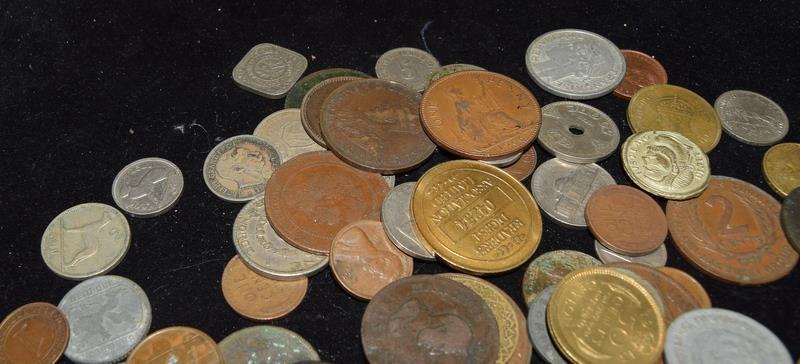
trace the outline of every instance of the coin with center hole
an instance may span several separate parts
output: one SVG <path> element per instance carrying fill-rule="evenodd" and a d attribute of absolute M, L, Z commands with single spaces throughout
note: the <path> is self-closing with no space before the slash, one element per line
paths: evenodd
<path fill-rule="evenodd" d="M 569 101 L 560 101 L 545 105 L 542 109 L 542 125 L 537 140 L 544 149 L 560 159 L 568 162 L 584 164 L 597 162 L 606 158 L 616 150 L 620 140 L 619 130 L 613 120 L 606 114 L 598 109 L 584 103 Z"/>

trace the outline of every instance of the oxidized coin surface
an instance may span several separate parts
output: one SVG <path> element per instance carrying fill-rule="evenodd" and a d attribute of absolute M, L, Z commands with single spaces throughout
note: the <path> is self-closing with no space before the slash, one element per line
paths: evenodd
<path fill-rule="evenodd" d="M 231 202 L 242 202 L 250 200 L 264 191 L 266 183 L 272 174 L 281 164 L 280 156 L 274 147 L 264 140 L 252 135 L 239 135 L 227 139 L 219 143 L 210 151 L 204 163 L 203 170 L 203 177 L 206 184 L 212 193 L 224 200 Z"/>
<path fill-rule="evenodd" d="M 597 259 L 581 252 L 570 250 L 556 250 L 545 253 L 531 261 L 526 270 L 522 282 L 522 291 L 525 302 L 530 305 L 539 293 L 546 288 L 557 283 L 565 276 L 571 272 L 579 269 L 597 266 L 601 264 Z"/>
<path fill-rule="evenodd" d="M 555 284 L 547 287 L 538 294 L 529 305 L 528 317 L 527 321 L 528 331 L 534 348 L 539 356 L 549 364 L 567 364 L 567 362 L 555 346 L 550 336 L 547 326 L 546 316 L 547 306 L 556 287 Z"/>
<path fill-rule="evenodd" d="M 309 136 L 321 146 L 328 147 L 324 139 L 321 129 L 321 124 L 323 117 L 323 106 L 325 101 L 331 93 L 341 86 L 354 81 L 361 80 L 363 77 L 347 76 L 339 76 L 330 78 L 322 81 L 309 90 L 304 97 L 301 106 L 301 118 L 302 124 Z"/>
<path fill-rule="evenodd" d="M 501 169 L 511 175 L 519 181 L 522 181 L 531 176 L 537 165 L 537 155 L 534 147 L 532 146 L 527 150 L 515 162 Z"/>
<path fill-rule="evenodd" d="M 537 85 L 549 92 L 568 99 L 590 99 L 599 97 L 609 93 L 622 81 L 626 71 L 625 59 L 617 46 L 607 39 L 597 34 L 583 30 L 571 29 L 561 29 L 545 33 L 534 39 L 526 51 L 525 62 L 528 73 Z"/>
<path fill-rule="evenodd" d="M 151 305 L 145 293 L 135 282 L 123 277 L 108 275 L 93 278 L 85 281 L 72 288 L 62 299 L 58 306 L 68 319 L 70 332 L 69 343 L 65 353 L 66 357 L 76 363 L 93 364 L 114 363 L 120 361 L 137 345 L 148 332 L 151 322 Z"/>
<path fill-rule="evenodd" d="M 99 275 L 105 274 L 117 266 L 125 256 L 129 248 L 131 235 L 128 223 L 124 215 L 113 207 L 99 203 L 85 203 L 69 208 L 58 215 L 48 224 L 41 241 L 41 255 L 48 268 L 61 277 L 69 279 L 80 280 Z"/>
<path fill-rule="evenodd" d="M 621 50 L 626 64 L 626 69 L 624 78 L 613 91 L 614 95 L 623 99 L 628 100 L 638 91 L 644 87 L 656 84 L 666 84 L 668 80 L 666 71 L 662 65 L 653 57 L 642 52 L 631 50 Z"/>
<path fill-rule="evenodd" d="M 710 297 L 705 289 L 697 280 L 687 273 L 681 270 L 674 268 L 664 266 L 666 267 L 656 267 L 657 270 L 669 276 L 683 286 L 695 299 L 700 304 L 699 308 L 712 308 Z"/>
<path fill-rule="evenodd" d="M 501 74 L 485 71 L 463 71 L 443 77 L 428 88 L 423 95 L 420 108 L 423 126 L 434 142 L 446 150 L 459 156 L 471 159 L 494 160 L 513 155 L 526 150 L 537 136 L 541 123 L 541 112 L 538 102 L 532 93 L 517 81 Z"/>
<path fill-rule="evenodd" d="M 126 364 L 176 363 L 222 364 L 224 361 L 222 352 L 214 340 L 202 331 L 188 327 L 175 326 L 162 329 L 151 334 L 136 347 L 127 359 Z"/>
<path fill-rule="evenodd" d="M 308 287 L 308 280 L 305 276 L 292 280 L 276 280 L 264 277 L 249 269 L 236 254 L 229 262 L 224 269 L 221 280 L 222 292 L 227 303 L 239 314 L 249 319 L 259 321 L 273 320 L 287 315 L 299 306 L 306 294 Z"/>
<path fill-rule="evenodd" d="M 337 88 L 327 98 L 322 107 L 321 131 L 327 145 L 339 157 L 358 168 L 380 173 L 396 173 L 410 170 L 418 166 L 430 157 L 436 147 L 426 134 L 421 125 L 419 113 L 420 95 L 401 85 L 384 80 L 370 79 L 350 82 Z"/>
<path fill-rule="evenodd" d="M 281 162 L 285 162 L 297 155 L 308 152 L 319 151 L 325 150 L 325 148 L 318 144 L 308 135 L 303 126 L 301 118 L 301 113 L 300 109 L 285 109 L 274 112 L 263 119 L 254 130 L 253 134 L 258 137 L 266 141 L 275 148 L 281 158 Z"/>
<path fill-rule="evenodd" d="M 246 363 L 273 364 L 296 363 L 306 360 L 320 361 L 319 355 L 311 344 L 298 334 L 290 330 L 274 326 L 262 325 L 241 329 L 227 336 L 219 343 L 225 362 L 229 364 Z"/>
<path fill-rule="evenodd" d="M 288 49 L 270 43 L 263 43 L 255 46 L 243 57 L 233 70 L 233 79 L 240 87 L 257 94 L 269 98 L 276 99 L 284 96 L 301 76 L 307 67 L 307 60 L 303 55 Z"/>
<path fill-rule="evenodd" d="M 510 270 L 522 264 L 532 256 L 539 244 L 542 232 L 542 222 L 538 207 L 529 193 L 516 179 L 496 168 L 477 161 L 458 160 L 441 163 L 427 171 L 418 181 L 412 197 L 412 219 L 415 223 L 418 231 L 444 261 L 455 268 L 472 273 L 496 273 Z"/>
<path fill-rule="evenodd" d="M 781 143 L 770 148 L 764 155 L 762 162 L 762 171 L 765 180 L 772 190 L 782 197 L 786 197 L 793 189 L 800 187 L 800 143 Z"/>
<path fill-rule="evenodd" d="M 144 158 L 130 163 L 119 172 L 112 183 L 112 196 L 115 202 L 122 210 L 136 216 L 145 217 L 157 216 L 167 211 L 173 207 L 181 195 L 184 185 L 184 180 L 181 171 L 174 163 L 162 158 Z"/>
<path fill-rule="evenodd" d="M 0 324 L 0 363 L 19 364 L 55 364 L 65 351 L 69 336 L 69 327 L 66 317 L 57 307 L 45 302 L 33 302 L 20 307 L 11 312 Z"/>
<path fill-rule="evenodd" d="M 631 262 L 643 264 L 655 267 L 663 267 L 667 261 L 667 251 L 665 245 L 661 244 L 656 250 L 648 254 L 640 256 L 629 256 L 617 253 L 605 247 L 595 239 L 594 245 L 595 251 L 600 261 L 606 264 L 617 262 Z"/>
<path fill-rule="evenodd" d="M 436 260 L 434 254 L 428 243 L 423 240 L 415 231 L 410 212 L 411 196 L 416 186 L 416 182 L 406 182 L 395 187 L 390 190 L 383 201 L 381 213 L 381 219 L 385 230 L 390 240 L 402 251 L 412 257 L 430 261 Z"/>
<path fill-rule="evenodd" d="M 800 187 L 793 190 L 783 201 L 780 213 L 781 224 L 785 235 L 790 244 L 792 244 L 797 251 L 800 252 Z"/>
<path fill-rule="evenodd" d="M 723 130 L 729 135 L 742 143 L 759 146 L 771 145 L 778 142 L 785 137 L 789 129 L 789 121 L 787 116 L 780 106 L 769 98 L 754 92 L 742 90 L 732 90 L 719 95 L 714 104 L 714 108 L 720 120 Z"/>
<path fill-rule="evenodd" d="M 419 49 L 408 47 L 402 47 L 390 50 L 381 55 L 376 63 L 375 69 L 377 77 L 381 79 L 397 82 L 417 92 L 423 91 L 427 85 L 428 81 L 432 74 L 440 68 L 440 64 L 431 54 Z"/>
<path fill-rule="evenodd" d="M 574 163 L 593 163 L 605 159 L 615 151 L 620 141 L 619 131 L 613 120 L 606 114 L 600 110 L 584 103 L 569 101 L 560 101 L 545 105 L 542 109 L 542 125 L 537 140 L 542 147 L 550 153 L 562 160 Z"/>
<path fill-rule="evenodd" d="M 469 64 L 449 64 L 439 68 L 438 70 L 432 73 L 428 81 L 428 85 L 432 84 L 439 79 L 450 74 L 465 71 L 480 71 L 485 69 L 481 67 Z"/>
<path fill-rule="evenodd" d="M 371 77 L 367 74 L 357 70 L 342 68 L 331 68 L 313 72 L 303 77 L 295 83 L 286 95 L 284 105 L 284 109 L 296 108 L 300 108 L 306 93 L 317 84 L 327 79 L 335 77 L 348 76 L 367 78 Z"/>
<path fill-rule="evenodd" d="M 498 326 L 490 309 L 481 297 L 465 286 L 447 278 L 428 275 L 415 275 L 394 282 L 379 292 L 368 304 L 361 321 L 361 340 L 367 360 L 372 364 L 390 363 L 493 363 L 498 355 L 499 347 Z"/>
<path fill-rule="evenodd" d="M 708 188 L 697 198 L 685 201 L 668 201 L 667 214 L 670 234 L 675 245 L 683 256 L 698 269 L 722 281 L 743 285 L 759 285 L 775 281 L 788 274 L 798 262 L 798 254 L 787 241 L 779 223 L 780 204 L 771 196 L 754 185 L 731 177 L 713 176 Z"/>
<path fill-rule="evenodd" d="M 583 228 L 587 226 L 584 213 L 588 200 L 595 190 L 603 186 L 617 184 L 610 174 L 597 164 L 576 164 L 563 161 L 557 158 L 553 158 L 543 163 L 534 171 L 531 183 L 531 190 L 534 198 L 541 207 L 545 214 L 558 223 L 568 227 Z"/>

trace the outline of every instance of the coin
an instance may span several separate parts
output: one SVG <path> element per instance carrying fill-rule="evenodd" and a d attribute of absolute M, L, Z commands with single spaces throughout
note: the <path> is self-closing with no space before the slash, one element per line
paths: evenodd
<path fill-rule="evenodd" d="M 283 97 L 292 87 L 304 72 L 307 66 L 307 60 L 303 55 L 288 49 L 270 43 L 263 43 L 255 46 L 243 57 L 233 70 L 233 80 L 242 88 L 265 97 L 275 99 Z"/>
<path fill-rule="evenodd" d="M 655 287 L 655 286 L 638 274 L 631 270 L 619 267 L 608 265 L 608 267 L 624 274 L 634 279 L 638 283 L 655 299 L 656 303 L 659 308 L 662 315 L 666 315 L 666 307 L 664 303 L 660 293 Z"/>
<path fill-rule="evenodd" d="M 598 109 L 584 103 L 569 101 L 560 101 L 545 105 L 542 109 L 542 125 L 537 140 L 544 149 L 560 159 L 568 162 L 585 164 L 597 162 L 606 158 L 616 151 L 620 138 L 619 130 L 614 122 L 609 116 Z"/>
<path fill-rule="evenodd" d="M 786 197 L 790 191 L 800 186 L 800 143 L 782 143 L 773 146 L 765 153 L 762 162 L 762 171 L 765 180 L 772 190 L 782 197 Z"/>
<path fill-rule="evenodd" d="M 782 228 L 787 239 L 794 247 L 800 253 L 800 187 L 793 190 L 783 201 L 780 214 L 780 217 Z"/>
<path fill-rule="evenodd" d="M 209 153 L 204 163 L 203 170 L 203 178 L 210 191 L 221 199 L 231 202 L 242 202 L 250 200 L 263 192 L 267 181 L 281 163 L 280 155 L 271 144 L 253 135 L 238 135 L 224 140 L 215 146 Z"/>
<path fill-rule="evenodd" d="M 527 149 L 537 136 L 541 123 L 541 113 L 538 102 L 531 92 L 518 82 L 504 75 L 486 71 L 463 71 L 443 77 L 428 88 L 423 95 L 420 107 L 422 124 L 428 134 L 437 145 L 454 154 L 468 159 L 495 160 L 514 155 Z"/>
<path fill-rule="evenodd" d="M 527 321 L 528 331 L 534 348 L 539 356 L 548 364 L 567 364 L 566 360 L 555 347 L 547 328 L 546 315 L 547 306 L 556 287 L 555 284 L 547 287 L 536 295 L 529 305 L 528 317 Z"/>
<path fill-rule="evenodd" d="M 258 137 L 266 141 L 275 148 L 279 155 L 283 163 L 297 155 L 308 152 L 321 151 L 326 149 L 310 138 L 303 126 L 301 119 L 301 113 L 300 109 L 285 109 L 274 112 L 263 119 L 254 130 L 253 134 Z"/>
<path fill-rule="evenodd" d="M 622 81 L 626 71 L 625 59 L 617 46 L 607 39 L 597 34 L 585 30 L 569 29 L 561 29 L 545 33 L 534 39 L 527 49 L 525 57 L 525 62 L 528 73 L 538 86 L 551 93 L 569 99 L 590 99 L 599 97 L 609 93 Z"/>
<path fill-rule="evenodd" d="M 412 257 L 424 260 L 434 261 L 435 257 L 431 247 L 415 231 L 410 212 L 411 196 L 416 186 L 416 182 L 406 182 L 391 189 L 386 196 L 383 202 L 381 212 L 381 219 L 386 233 L 390 240 L 402 251 Z"/>
<path fill-rule="evenodd" d="M 114 363 L 122 360 L 148 332 L 151 322 L 151 306 L 146 294 L 136 283 L 124 277 L 108 275 L 89 279 L 72 288 L 61 300 L 58 307 L 65 315 L 69 324 L 70 334 L 65 354 L 68 359 L 76 363 L 91 364 Z M 128 363 L 133 363 L 129 358 Z"/>
<path fill-rule="evenodd" d="M 132 215 L 142 217 L 150 217 L 160 215 L 173 207 L 182 193 L 184 184 L 183 176 L 180 169 L 170 161 L 160 158 L 144 158 L 133 162 L 124 167 L 116 176 L 112 185 L 112 196 L 116 204 L 124 211 Z"/>
<path fill-rule="evenodd" d="M 383 178 L 387 185 L 391 188 L 395 186 L 395 179 L 396 181 L 395 175 L 382 175 Z"/>
<path fill-rule="evenodd" d="M 496 167 L 501 168 L 508 166 L 514 163 L 521 158 L 523 152 L 519 152 L 519 153 L 506 157 L 500 159 L 490 160 L 480 160 L 480 161 Z"/>
<path fill-rule="evenodd" d="M 45 302 L 35 302 L 21 306 L 13 311 L 0 322 L 0 363 L 29 364 L 37 364 L 56 363 L 65 350 L 69 336 L 69 326 L 65 316 L 57 307 Z"/>
<path fill-rule="evenodd" d="M 300 249 L 308 252 L 328 255 L 334 237 L 342 227 L 362 219 L 379 220 L 382 202 L 389 188 L 380 175 L 359 170 L 348 165 L 341 161 L 331 152 L 312 152 L 297 156 L 281 166 L 267 183 L 265 201 L 268 220 L 277 233 L 288 243 Z"/>
<path fill-rule="evenodd" d="M 306 294 L 308 287 L 308 279 L 304 276 L 294 280 L 276 280 L 264 277 L 249 269 L 236 254 L 229 262 L 224 269 L 221 280 L 222 292 L 227 303 L 239 314 L 251 320 L 264 321 L 276 319 L 287 315 L 299 306 Z"/>
<path fill-rule="evenodd" d="M 267 364 L 296 363 L 306 360 L 321 360 L 313 346 L 298 334 L 287 329 L 274 326 L 263 325 L 254 326 L 238 330 L 224 338 L 219 344 L 225 362 L 230 364 L 243 363 L 260 363 Z"/>
<path fill-rule="evenodd" d="M 710 176 L 710 167 L 708 158 L 697 145 L 680 134 L 674 132 L 660 131 L 649 131 L 632 134 L 623 144 L 621 152 L 625 172 L 638 187 L 654 195 L 673 200 L 683 200 L 698 196 L 707 187 Z"/>
<path fill-rule="evenodd" d="M 303 77 L 298 81 L 293 86 L 286 95 L 284 105 L 284 109 L 296 108 L 300 108 L 306 93 L 317 84 L 329 78 L 344 76 L 349 76 L 367 78 L 371 77 L 368 74 L 355 70 L 343 68 L 331 68 L 313 72 Z"/>
<path fill-rule="evenodd" d="M 500 168 L 511 175 L 519 181 L 522 181 L 532 175 L 537 163 L 537 155 L 534 147 L 531 147 L 521 155 L 519 159 L 510 165 Z"/>
<path fill-rule="evenodd" d="M 662 245 L 667 236 L 668 229 L 666 217 L 662 209 L 655 200 L 643 192 L 633 187 L 622 185 L 612 185 L 602 187 L 595 191 L 586 203 L 585 216 L 590 230 L 597 240 L 610 249 L 618 253 L 631 256 L 645 255 L 654 251 Z"/>
<path fill-rule="evenodd" d="M 440 68 L 440 64 L 431 54 L 419 49 L 408 47 L 402 47 L 390 50 L 381 55 L 376 62 L 375 70 L 378 78 L 391 81 L 397 82 L 417 92 L 423 91 L 427 85 L 428 81 L 432 74 Z"/>
<path fill-rule="evenodd" d="M 175 326 L 162 329 L 151 334 L 136 347 L 127 359 L 127 364 L 164 363 L 189 363 L 222 364 L 224 361 L 222 352 L 214 340 L 202 331 L 188 327 Z"/>
<path fill-rule="evenodd" d="M 381 173 L 397 173 L 410 170 L 417 167 L 430 157 L 436 147 L 426 134 L 420 123 L 419 108 L 419 94 L 393 82 L 375 79 L 369 79 L 350 82 L 335 89 L 325 101 L 322 108 L 321 131 L 327 145 L 337 156 L 355 167 L 369 171 Z"/>
<path fill-rule="evenodd" d="M 629 100 L 635 93 L 644 87 L 656 84 L 667 84 L 667 73 L 663 66 L 653 57 L 641 52 L 632 50 L 621 50 L 625 60 L 626 68 L 624 77 L 622 81 L 613 91 L 614 95 L 625 100 Z"/>
<path fill-rule="evenodd" d="M 440 164 L 427 171 L 418 181 L 412 197 L 412 219 L 416 224 L 417 230 L 432 247 L 440 258 L 457 269 L 472 273 L 497 273 L 510 270 L 522 264 L 532 256 L 539 244 L 542 232 L 541 216 L 536 203 L 519 181 L 497 168 L 476 161 L 456 160 Z"/>
<path fill-rule="evenodd" d="M 661 244 L 656 250 L 648 254 L 640 256 L 629 256 L 617 253 L 608 249 L 599 242 L 595 240 L 594 245 L 595 251 L 600 261 L 606 264 L 617 262 L 632 262 L 639 263 L 655 267 L 663 267 L 667 261 L 667 251 L 665 245 Z"/>
<path fill-rule="evenodd" d="M 428 86 L 439 79 L 450 74 L 465 71 L 485 70 L 484 68 L 477 66 L 469 64 L 462 64 L 450 64 L 440 67 L 436 72 L 432 73 L 428 80 Z"/>
<path fill-rule="evenodd" d="M 776 335 L 763 325 L 749 317 L 733 311 L 717 308 L 709 308 L 695 310 L 684 314 L 672 323 L 667 332 L 664 354 L 667 364 L 684 363 L 760 363 L 789 364 L 793 362 L 788 350 Z"/>
<path fill-rule="evenodd" d="M 131 235 L 128 223 L 123 214 L 113 207 L 99 203 L 85 203 L 69 208 L 58 215 L 48 224 L 41 241 L 41 255 L 48 268 L 56 274 L 67 279 L 80 280 L 108 273 L 118 265 L 125 256 L 129 248 Z"/>
<path fill-rule="evenodd" d="M 722 129 L 729 135 L 742 143 L 759 146 L 765 146 L 775 144 L 785 137 L 789 128 L 789 121 L 787 116 L 778 104 L 766 97 L 754 92 L 742 90 L 732 90 L 719 95 L 714 104 L 714 108 L 720 120 Z"/>
<path fill-rule="evenodd" d="M 531 261 L 528 266 L 523 276 L 522 285 L 522 291 L 525 302 L 529 307 L 539 293 L 546 288 L 557 283 L 565 276 L 574 270 L 596 266 L 600 265 L 600 261 L 586 254 L 572 250 L 555 250 L 543 254 Z"/>
<path fill-rule="evenodd" d="M 585 207 L 589 198 L 595 190 L 603 186 L 616 184 L 612 176 L 597 164 L 576 164 L 563 161 L 557 158 L 553 158 L 543 163 L 534 171 L 531 183 L 531 190 L 534 198 L 547 216 L 563 226 L 575 228 L 583 228 L 587 226 L 584 215 Z"/>
<path fill-rule="evenodd" d="M 670 267 L 658 267 L 657 270 L 669 276 L 683 286 L 695 299 L 700 304 L 699 308 L 711 308 L 711 301 L 708 294 L 702 285 L 689 274 L 681 270 Z"/>
<path fill-rule="evenodd" d="M 363 315 L 361 325 L 361 340 L 367 360 L 372 364 L 389 363 L 424 363 L 445 362 L 490 363 L 497 359 L 499 348 L 498 326 L 490 309 L 481 297 L 465 286 L 447 278 L 427 275 L 414 275 L 394 282 L 383 289 L 369 302 Z"/>
<path fill-rule="evenodd" d="M 713 176 L 708 188 L 697 198 L 685 201 L 670 201 L 667 205 L 667 213 L 670 235 L 679 252 L 698 269 L 719 280 L 740 285 L 758 285 L 773 282 L 790 273 L 798 261 L 798 254 L 786 240 L 779 223 L 780 204 L 768 194 L 752 184 L 731 177 Z"/>
<path fill-rule="evenodd" d="M 304 128 L 309 136 L 320 145 L 327 148 L 327 144 L 322 134 L 321 128 L 321 124 L 323 117 L 323 106 L 325 101 L 331 93 L 344 84 L 362 79 L 362 77 L 350 76 L 341 76 L 327 79 L 320 82 L 308 91 L 304 97 L 301 106 L 301 120 Z"/>

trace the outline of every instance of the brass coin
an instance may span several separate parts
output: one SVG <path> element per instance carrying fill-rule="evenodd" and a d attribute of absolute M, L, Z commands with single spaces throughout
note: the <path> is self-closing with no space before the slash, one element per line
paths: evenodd
<path fill-rule="evenodd" d="M 543 254 L 534 259 L 528 266 L 523 277 L 522 284 L 522 293 L 526 304 L 530 305 L 539 293 L 549 286 L 557 283 L 565 276 L 569 273 L 576 270 L 601 265 L 600 261 L 584 253 L 572 250 L 555 250 Z"/>
<path fill-rule="evenodd" d="M 679 283 L 692 294 L 700 305 L 700 308 L 711 308 L 712 306 L 710 298 L 706 290 L 697 280 L 687 273 L 681 270 L 674 268 L 664 266 L 666 267 L 656 267 L 656 269 L 666 274 Z"/>
<path fill-rule="evenodd" d="M 10 313 L 0 324 L 0 363 L 27 364 L 39 364 L 56 363 L 63 354 L 66 348 L 70 333 L 68 323 L 64 313 L 52 304 L 41 302 L 33 302 L 20 307 Z"/>
<path fill-rule="evenodd" d="M 262 321 L 270 320 L 286 316 L 299 306 L 306 294 L 308 286 L 308 278 L 303 276 L 293 280 L 276 280 L 264 277 L 249 269 L 237 254 L 229 261 L 223 272 L 221 282 L 223 295 L 228 304 L 239 314 L 251 320 Z"/>
<path fill-rule="evenodd" d="M 175 363 L 221 364 L 224 362 L 223 355 L 215 341 L 202 331 L 188 327 L 175 326 L 162 329 L 151 334 L 135 347 L 127 359 L 126 364 Z"/>
<path fill-rule="evenodd" d="M 762 171 L 765 179 L 770 188 L 784 199 L 791 191 L 800 186 L 800 143 L 781 143 L 770 148 L 764 155 L 762 162 Z"/>

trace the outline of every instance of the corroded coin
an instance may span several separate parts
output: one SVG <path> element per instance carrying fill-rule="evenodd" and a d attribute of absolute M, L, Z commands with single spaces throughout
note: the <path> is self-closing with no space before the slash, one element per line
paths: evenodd
<path fill-rule="evenodd" d="M 135 216 L 148 217 L 160 215 L 173 207 L 181 195 L 184 185 L 183 175 L 180 170 L 174 163 L 162 158 L 144 158 L 130 163 L 119 172 L 112 183 L 112 196 L 116 204 L 124 211 Z"/>
<path fill-rule="evenodd" d="M 319 361 L 320 357 L 312 345 L 297 333 L 287 329 L 274 326 L 262 325 L 241 329 L 225 337 L 219 344 L 224 357 L 225 363 L 231 364 L 244 363 L 276 364 L 291 363 L 299 363 L 303 361 Z"/>
<path fill-rule="evenodd" d="M 222 364 L 224 361 L 222 352 L 214 340 L 202 331 L 188 327 L 175 326 L 162 329 L 151 334 L 137 346 L 129 356 L 126 363 L 131 364 L 172 363 L 187 363 Z"/>
<path fill-rule="evenodd" d="M 517 161 L 501 169 L 511 175 L 519 181 L 522 181 L 531 176 L 537 165 L 537 155 L 534 147 L 531 147 L 523 153 Z"/>
<path fill-rule="evenodd" d="M 295 83 L 286 95 L 284 105 L 284 109 L 296 108 L 300 108 L 305 95 L 308 91 L 319 83 L 327 79 L 335 77 L 348 76 L 367 78 L 371 77 L 367 74 L 357 70 L 342 68 L 331 68 L 313 72 L 303 77 Z"/>
<path fill-rule="evenodd" d="M 567 364 L 566 360 L 556 348 L 551 338 L 547 327 L 546 316 L 547 306 L 557 285 L 552 285 L 547 287 L 538 294 L 529 305 L 528 317 L 527 321 L 528 331 L 534 348 L 539 356 L 549 364 Z"/>
<path fill-rule="evenodd" d="M 276 99 L 284 96 L 301 76 L 307 67 L 307 60 L 303 55 L 285 48 L 270 43 L 263 43 L 255 46 L 243 57 L 233 70 L 233 80 L 241 87 L 249 91 L 268 98 Z"/>
<path fill-rule="evenodd" d="M 698 269 L 722 281 L 743 285 L 758 285 L 776 281 L 789 273 L 798 262 L 798 254 L 787 241 L 781 229 L 778 216 L 780 205 L 773 197 L 749 183 L 731 177 L 713 176 L 708 188 L 697 198 L 685 201 L 669 201 L 666 213 L 673 242 L 683 256 Z"/>
<path fill-rule="evenodd" d="M 383 201 L 381 213 L 381 220 L 388 236 L 393 243 L 402 251 L 412 257 L 425 260 L 433 261 L 435 258 L 432 248 L 415 231 L 410 212 L 411 196 L 416 186 L 416 182 L 406 182 L 395 187 L 390 190 Z"/>
<path fill-rule="evenodd" d="M 667 261 L 667 251 L 665 245 L 661 244 L 656 250 L 648 254 L 640 256 L 629 256 L 617 253 L 605 247 L 599 242 L 595 240 L 594 247 L 596 253 L 601 262 L 605 264 L 616 262 L 632 262 L 639 263 L 655 267 L 663 267 Z"/>
<path fill-rule="evenodd" d="M 239 135 L 224 140 L 215 146 L 209 153 L 204 163 L 203 170 L 203 177 L 206 184 L 212 193 L 224 200 L 232 202 L 242 202 L 250 200 L 264 191 L 266 183 L 272 174 L 281 164 L 280 156 L 273 146 L 267 142 L 253 135 Z"/>
<path fill-rule="evenodd" d="M 712 307 L 710 298 L 704 287 L 699 282 L 686 272 L 672 267 L 656 267 L 657 270 L 669 276 L 680 284 L 690 293 L 694 296 L 695 300 L 700 304 L 699 308 L 710 308 Z"/>
<path fill-rule="evenodd" d="M 285 162 L 297 155 L 308 152 L 321 151 L 326 150 L 310 138 L 303 126 L 301 119 L 301 113 L 300 109 L 285 109 L 274 112 L 263 119 L 254 130 L 253 134 L 258 137 L 266 141 L 275 148 L 281 158 L 281 162 Z"/>
<path fill-rule="evenodd" d="M 19 364 L 55 364 L 65 351 L 69 336 L 69 327 L 66 317 L 57 307 L 45 302 L 33 302 L 20 307 L 11 312 L 0 324 L 0 363 Z"/>
<path fill-rule="evenodd" d="M 765 180 L 772 190 L 782 197 L 786 197 L 793 189 L 800 187 L 800 143 L 781 143 L 770 148 L 764 155 L 762 162 L 762 171 Z"/>
<path fill-rule="evenodd" d="M 419 49 L 408 47 L 402 47 L 389 50 L 380 56 L 376 63 L 375 69 L 377 77 L 386 80 L 397 82 L 417 92 L 423 91 L 427 85 L 429 79 L 434 72 L 440 68 L 440 64 L 431 54 Z"/>
<path fill-rule="evenodd" d="M 472 159 L 493 160 L 513 155 L 526 150 L 537 136 L 541 123 L 541 113 L 538 102 L 531 92 L 518 82 L 504 75 L 486 71 L 463 71 L 443 77 L 425 91 L 420 106 L 422 125 L 435 143 L 450 152 L 463 157 Z"/>
<path fill-rule="evenodd" d="M 129 225 L 124 215 L 113 207 L 99 203 L 84 203 L 70 208 L 57 215 L 48 225 L 42 237 L 41 244 L 41 255 L 48 268 L 59 276 L 69 279 L 80 280 L 108 273 L 120 263 L 125 256 L 129 248 L 131 236 Z"/>
<path fill-rule="evenodd" d="M 597 266 L 602 263 L 596 259 L 586 254 L 572 250 L 556 250 L 545 253 L 531 261 L 526 270 L 522 282 L 522 291 L 525 302 L 530 305 L 539 293 L 547 287 L 556 284 L 565 276 L 569 273 L 579 269 Z"/>
<path fill-rule="evenodd" d="M 789 243 L 791 243 L 798 252 L 800 252 L 800 187 L 793 190 L 783 201 L 780 214 L 781 225 Z"/>
<path fill-rule="evenodd" d="M 361 321 L 361 340 L 367 360 L 372 364 L 387 363 L 491 363 L 496 361 L 499 348 L 498 326 L 490 309 L 481 297 L 465 286 L 447 278 L 427 275 L 415 275 L 394 282 L 376 294 L 367 306 Z"/>
<path fill-rule="evenodd" d="M 321 128 L 321 124 L 323 117 L 323 105 L 328 96 L 339 87 L 353 81 L 361 80 L 363 77 L 347 76 L 341 76 L 339 77 L 333 77 L 322 81 L 309 90 L 304 97 L 301 106 L 301 118 L 302 124 L 309 136 L 320 145 L 327 148 L 327 145 L 322 134 Z"/>
<path fill-rule="evenodd" d="M 741 142 L 752 145 L 761 146 L 771 145 L 778 142 L 785 137 L 789 129 L 789 121 L 787 116 L 778 104 L 766 97 L 754 92 L 742 90 L 732 90 L 719 95 L 714 104 L 714 108 L 720 120 L 722 128 L 728 135 Z"/>
<path fill-rule="evenodd" d="M 439 68 L 438 70 L 431 74 L 428 81 L 428 85 L 429 85 L 441 78 L 450 74 L 465 71 L 474 71 L 485 70 L 484 68 L 477 66 L 469 64 L 449 64 Z"/>
<path fill-rule="evenodd" d="M 632 50 L 621 50 L 626 64 L 625 76 L 613 92 L 614 95 L 623 99 L 628 100 L 638 91 L 644 87 L 656 84 L 667 84 L 667 73 L 663 66 L 653 57 L 641 52 Z"/>
<path fill-rule="evenodd" d="M 221 280 L 222 292 L 227 303 L 239 314 L 249 319 L 259 321 L 273 320 L 287 315 L 299 306 L 306 294 L 308 287 L 308 280 L 305 276 L 292 280 L 276 280 L 264 277 L 249 269 L 236 254 L 229 262 L 224 269 Z"/>
<path fill-rule="evenodd" d="M 619 131 L 613 120 L 606 114 L 600 110 L 584 103 L 569 101 L 560 101 L 545 105 L 542 109 L 542 120 L 541 129 L 537 138 L 538 143 L 547 151 L 562 160 L 574 163 L 593 163 L 605 159 L 615 152 L 620 141 Z"/>

